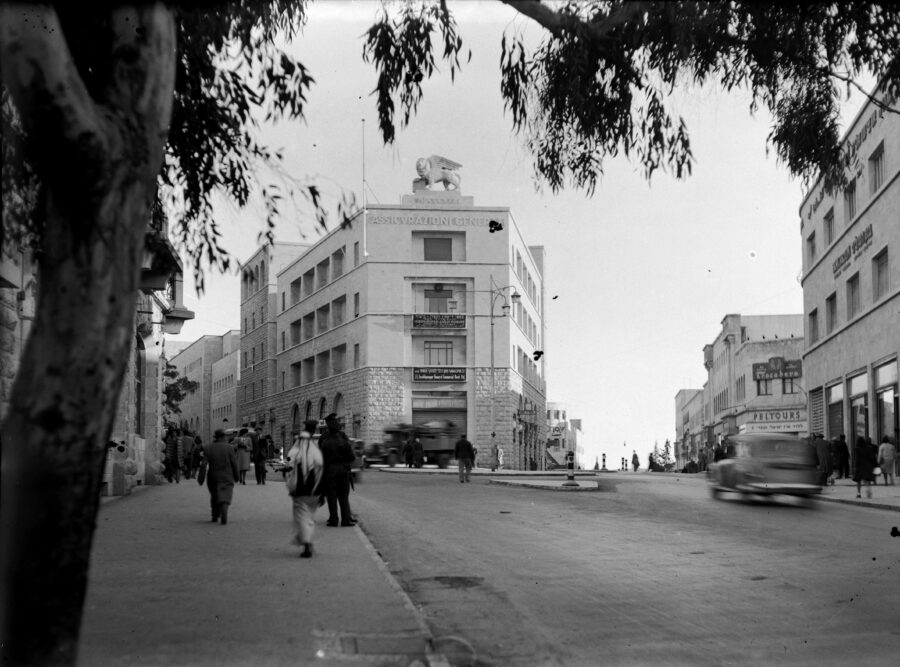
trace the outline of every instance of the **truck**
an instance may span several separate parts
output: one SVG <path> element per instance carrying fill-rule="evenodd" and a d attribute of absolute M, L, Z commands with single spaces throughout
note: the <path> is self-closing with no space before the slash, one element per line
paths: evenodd
<path fill-rule="evenodd" d="M 393 467 L 399 462 L 403 462 L 403 447 L 411 437 L 418 436 L 423 447 L 425 462 L 435 464 L 440 468 L 446 468 L 454 455 L 455 444 L 460 434 L 460 429 L 454 422 L 443 420 L 437 420 L 420 424 L 394 423 L 386 425 L 383 430 L 382 443 L 366 443 L 364 454 L 364 463 L 367 467 L 373 463 L 383 463 Z"/>

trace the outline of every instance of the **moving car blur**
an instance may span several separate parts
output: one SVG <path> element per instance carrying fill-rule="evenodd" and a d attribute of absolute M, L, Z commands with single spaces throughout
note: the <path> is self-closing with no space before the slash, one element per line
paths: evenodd
<path fill-rule="evenodd" d="M 822 487 L 819 483 L 818 459 L 814 448 L 806 441 L 794 436 L 776 433 L 754 433 L 727 436 L 725 440 L 725 458 L 708 466 L 707 477 L 712 498 L 719 498 L 724 491 L 746 495 L 764 495 L 769 496 L 779 494 L 808 498 L 822 492 Z"/>

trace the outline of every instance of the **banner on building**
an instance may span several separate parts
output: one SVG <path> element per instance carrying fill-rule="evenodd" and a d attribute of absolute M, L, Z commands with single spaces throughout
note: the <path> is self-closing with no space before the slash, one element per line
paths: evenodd
<path fill-rule="evenodd" d="M 461 367 L 440 366 L 438 367 L 413 367 L 413 381 L 459 382 L 464 382 L 466 379 L 466 367 Z"/>
<path fill-rule="evenodd" d="M 798 378 L 802 377 L 802 360 L 786 360 L 782 357 L 771 357 L 768 362 L 756 363 L 752 364 L 753 378 L 755 380 L 783 379 Z"/>
<path fill-rule="evenodd" d="M 455 314 L 438 313 L 434 314 L 413 314 L 413 328 L 430 328 L 453 329 L 462 329 L 466 328 L 466 316 L 461 314 Z"/>

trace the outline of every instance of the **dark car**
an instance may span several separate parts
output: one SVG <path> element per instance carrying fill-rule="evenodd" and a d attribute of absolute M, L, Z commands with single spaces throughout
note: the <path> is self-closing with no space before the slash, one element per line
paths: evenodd
<path fill-rule="evenodd" d="M 710 465 L 707 474 L 711 495 L 717 499 L 722 492 L 732 492 L 744 495 L 774 495 L 781 494 L 808 498 L 823 491 L 819 481 L 818 460 L 814 449 L 809 443 L 797 437 L 775 433 L 755 433 L 728 436 L 725 441 L 725 458 Z"/>

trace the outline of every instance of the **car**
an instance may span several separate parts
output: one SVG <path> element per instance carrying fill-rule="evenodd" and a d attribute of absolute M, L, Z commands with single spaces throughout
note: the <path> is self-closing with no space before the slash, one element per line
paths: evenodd
<path fill-rule="evenodd" d="M 350 465 L 350 471 L 351 478 L 354 484 L 358 483 L 362 481 L 362 472 L 364 465 L 364 459 L 365 443 L 361 440 L 353 438 L 349 438 L 351 446 L 355 455 L 355 459 Z M 282 479 L 291 466 L 289 460 L 274 459 L 268 459 L 267 464 L 277 473 L 281 473 Z M 314 441 L 318 442 L 320 435 L 318 433 L 313 436 Z"/>
<path fill-rule="evenodd" d="M 777 433 L 752 433 L 727 436 L 725 440 L 725 458 L 710 465 L 707 472 L 710 492 L 713 498 L 719 498 L 723 492 L 737 493 L 746 496 L 790 495 L 808 499 L 823 491 L 819 481 L 818 461 L 814 448 L 806 441 L 795 436 Z"/>

